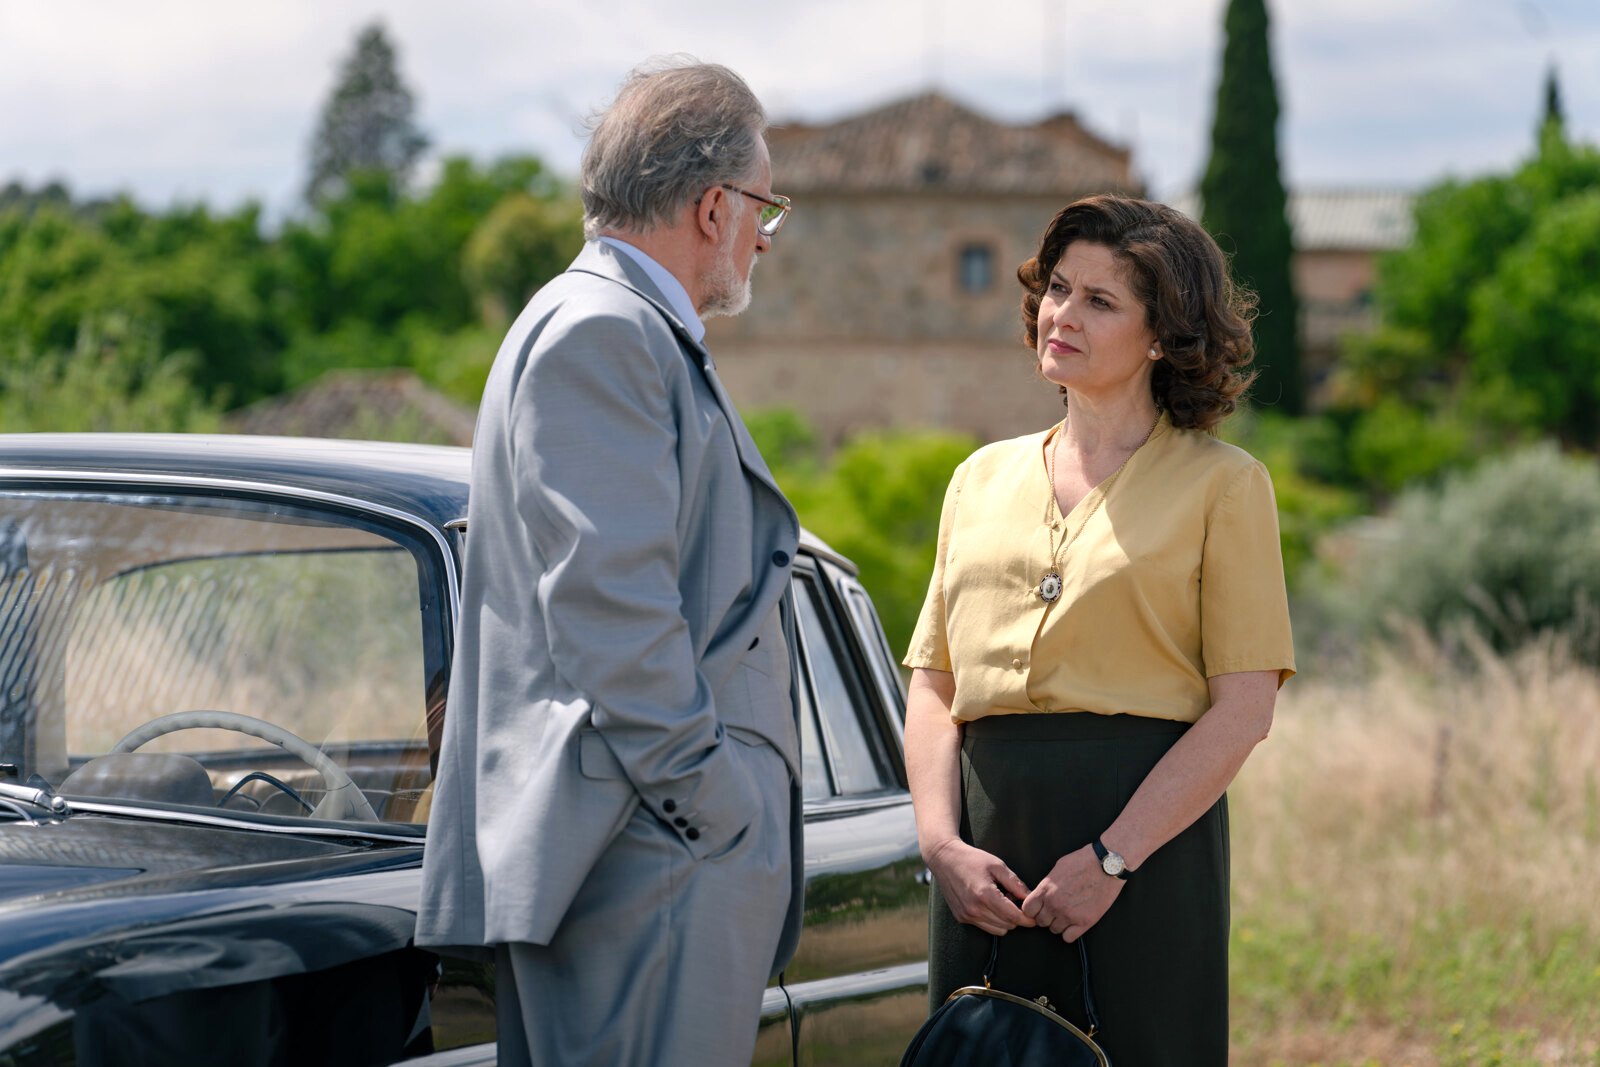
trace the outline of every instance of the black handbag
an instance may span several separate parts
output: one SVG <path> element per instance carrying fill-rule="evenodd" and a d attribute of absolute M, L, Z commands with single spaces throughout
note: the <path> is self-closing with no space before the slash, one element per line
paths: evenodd
<path fill-rule="evenodd" d="M 1108 1058 L 1093 1038 L 1100 1027 L 1090 988 L 1088 958 L 1082 937 L 1077 942 L 1083 973 L 1083 994 L 1089 1030 L 1086 1034 L 1056 1012 L 1043 995 L 1032 1001 L 991 987 L 1001 938 L 994 938 L 982 985 L 957 988 L 916 1033 L 901 1060 L 901 1067 L 1109 1067 Z"/>

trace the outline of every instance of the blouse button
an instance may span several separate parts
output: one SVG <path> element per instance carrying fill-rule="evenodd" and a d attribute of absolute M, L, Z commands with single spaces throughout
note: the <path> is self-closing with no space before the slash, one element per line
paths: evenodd
<path fill-rule="evenodd" d="M 1012 662 L 1012 668 L 1019 670 L 1023 668 L 1023 661 L 1019 658 L 1014 658 Z"/>

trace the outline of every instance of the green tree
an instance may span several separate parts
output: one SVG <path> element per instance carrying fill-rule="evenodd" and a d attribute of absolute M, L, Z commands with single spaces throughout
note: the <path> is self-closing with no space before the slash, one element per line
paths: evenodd
<path fill-rule="evenodd" d="M 1230 0 L 1225 17 L 1226 40 L 1216 98 L 1211 154 L 1201 185 L 1204 225 L 1231 254 L 1234 277 L 1259 295 L 1259 316 L 1255 325 L 1257 381 L 1252 392 L 1257 402 L 1295 415 L 1304 409 L 1304 390 L 1300 370 L 1297 301 L 1290 272 L 1293 246 L 1277 146 L 1279 106 L 1271 55 L 1266 0 Z"/>
<path fill-rule="evenodd" d="M 280 273 L 259 225 L 259 210 L 251 204 L 231 215 L 215 216 L 203 207 L 181 207 L 152 216 L 123 198 L 83 213 L 75 205 L 39 204 L 30 212 L 0 211 L 0 338 L 14 339 L 39 352 L 72 349 L 85 319 L 118 314 L 141 322 L 156 332 L 156 347 L 165 352 L 189 352 L 194 384 L 215 402 L 243 402 L 277 388 L 275 353 L 282 348 L 284 334 L 276 305 Z"/>
<path fill-rule="evenodd" d="M 1541 151 L 1545 150 L 1552 142 L 1559 143 L 1565 141 L 1564 130 L 1565 125 L 1564 114 L 1556 69 L 1553 64 L 1547 70 L 1544 91 L 1544 108 L 1538 132 Z"/>
<path fill-rule="evenodd" d="M 1466 340 L 1476 381 L 1499 395 L 1518 398 L 1516 409 L 1540 428 L 1589 448 L 1600 447 L 1600 187 L 1563 199 L 1541 213 L 1526 236 L 1496 261 L 1491 274 L 1471 292 Z"/>
<path fill-rule="evenodd" d="M 358 171 L 338 194 L 325 198 L 309 218 L 286 226 L 281 240 L 294 304 L 287 312 L 297 333 L 330 332 L 347 320 L 357 320 L 381 333 L 388 333 L 408 318 L 419 317 L 438 329 L 458 329 L 477 321 L 478 311 L 463 268 L 464 247 L 495 206 L 513 192 L 561 204 L 576 202 L 568 188 L 547 174 L 536 158 L 511 156 L 482 168 L 463 156 L 445 159 L 436 182 L 421 195 L 410 195 L 383 171 Z"/>
<path fill-rule="evenodd" d="M 218 411 L 204 400 L 188 377 L 193 357 L 162 352 L 158 330 L 145 323 L 114 313 L 85 319 L 70 349 L 38 353 L 19 340 L 0 347 L 0 425 L 6 432 L 87 431 L 200 432 L 218 429 Z"/>
<path fill-rule="evenodd" d="M 464 250 L 463 266 L 466 280 L 487 320 L 504 322 L 515 316 L 534 292 L 568 265 L 583 243 L 581 208 L 574 199 L 543 199 L 520 191 L 506 195 L 475 230 Z"/>
<path fill-rule="evenodd" d="M 396 186 L 403 188 L 415 163 L 429 142 L 414 120 L 415 100 L 399 74 L 396 52 L 381 24 L 373 23 L 360 31 L 353 52 L 343 61 L 335 87 L 324 104 L 312 146 L 310 171 L 305 197 L 312 204 L 339 190 L 355 170 L 378 170 L 392 177 Z"/>
<path fill-rule="evenodd" d="M 1600 364 L 1593 333 L 1600 266 L 1595 255 L 1595 198 L 1600 195 L 1600 150 L 1546 136 L 1536 154 L 1509 174 L 1442 183 L 1424 192 L 1414 205 L 1415 235 L 1411 245 L 1380 260 L 1376 293 L 1381 324 L 1371 336 L 1351 342 L 1340 372 L 1340 403 L 1359 412 L 1373 413 L 1380 400 L 1403 403 L 1433 417 L 1473 425 L 1478 454 L 1515 437 L 1551 433 L 1574 445 L 1600 446 L 1600 426 L 1589 411 L 1600 397 Z"/>

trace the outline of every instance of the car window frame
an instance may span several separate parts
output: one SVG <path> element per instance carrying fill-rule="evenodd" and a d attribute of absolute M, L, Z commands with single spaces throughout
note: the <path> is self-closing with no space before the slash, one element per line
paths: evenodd
<path fill-rule="evenodd" d="M 865 657 L 862 636 L 838 583 L 847 572 L 829 560 L 803 553 L 796 560 L 791 583 L 796 598 L 805 594 L 801 582 L 811 578 L 822 602 L 821 622 L 851 693 L 855 714 L 882 774 L 884 785 L 873 791 L 839 793 L 833 770 L 834 755 L 819 721 L 819 741 L 829 778 L 830 795 L 804 800 L 807 817 L 909 803 L 901 740 L 895 719 Z M 822 717 L 809 662 L 802 667 L 799 657 L 811 655 L 797 618 L 795 624 L 797 639 L 790 651 L 796 684 L 811 684 L 811 700 Z"/>
<path fill-rule="evenodd" d="M 442 683 L 450 675 L 460 603 L 460 556 L 446 531 L 415 512 L 345 494 L 252 479 L 142 472 L 0 467 L 0 478 L 7 490 L 25 493 L 97 494 L 109 497 L 167 493 L 292 508 L 355 520 L 362 528 L 388 536 L 416 562 L 423 657 L 423 701 L 428 733 L 430 775 L 437 772 L 437 752 L 432 735 L 436 722 L 442 722 L 445 697 Z M 380 823 L 361 836 L 425 840 L 425 827 L 418 824 Z M 348 823 L 294 820 L 305 832 L 347 835 L 353 831 Z M 153 806 L 147 810 L 155 817 L 230 820 L 234 813 L 168 812 Z M 124 803 L 79 803 L 83 809 L 127 809 Z"/>

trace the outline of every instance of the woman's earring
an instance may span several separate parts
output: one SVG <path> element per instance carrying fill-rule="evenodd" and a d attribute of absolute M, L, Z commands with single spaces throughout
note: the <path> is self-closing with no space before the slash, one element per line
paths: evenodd
<path fill-rule="evenodd" d="M 1160 358 L 1156 346 L 1152 345 L 1149 350 L 1148 357 L 1152 360 L 1156 360 Z"/>

